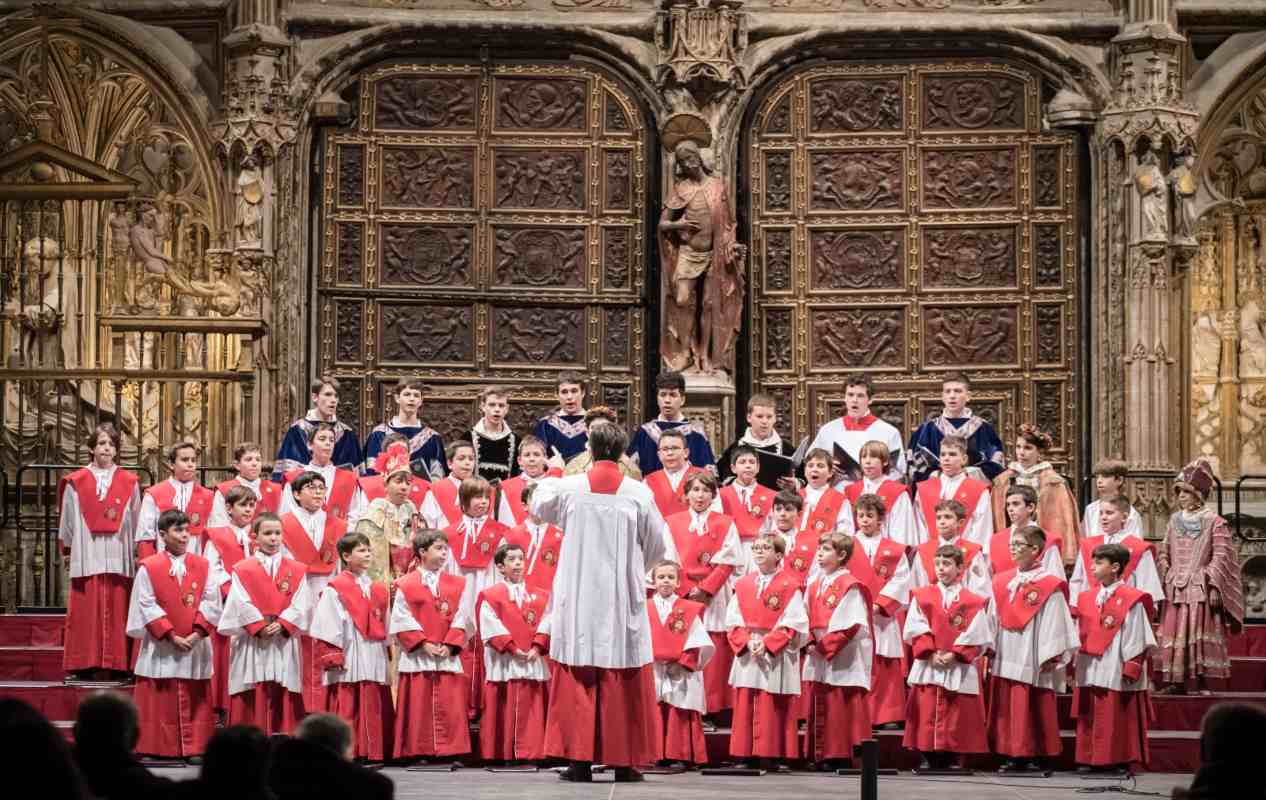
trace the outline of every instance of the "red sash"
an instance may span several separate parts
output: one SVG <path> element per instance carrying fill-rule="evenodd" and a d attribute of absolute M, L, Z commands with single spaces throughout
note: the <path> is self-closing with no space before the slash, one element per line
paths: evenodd
<path fill-rule="evenodd" d="M 872 600 L 878 599 L 882 590 L 895 573 L 901 559 L 905 557 L 905 546 L 888 538 L 881 538 L 873 560 L 868 559 L 860 540 L 862 536 L 855 536 L 853 551 L 846 566 L 850 574 L 866 585 Z"/>
<path fill-rule="evenodd" d="M 989 558 L 991 569 L 995 574 L 1015 568 L 1015 564 L 1010 555 L 1009 544 L 1010 537 L 1014 526 L 1010 526 L 1005 529 L 994 534 L 991 538 L 989 544 Z M 1046 552 L 1053 547 L 1059 549 L 1062 553 L 1062 537 L 1053 536 L 1048 532 L 1048 536 L 1039 559 L 1045 556 Z"/>
<path fill-rule="evenodd" d="M 88 468 L 84 467 L 77 470 L 59 482 L 59 502 L 67 485 L 75 485 L 80 511 L 89 530 L 93 535 L 113 535 L 118 533 L 131 496 L 140 480 L 136 474 L 117 467 L 111 479 L 111 483 L 103 500 L 97 498 L 96 478 Z"/>
<path fill-rule="evenodd" d="M 533 555 L 530 550 L 532 536 L 523 523 L 506 532 L 505 539 L 508 543 L 516 544 L 523 548 L 527 560 L 524 581 L 528 586 L 536 589 L 551 590 L 559 559 L 564 534 L 561 529 L 553 525 L 547 525 L 535 555 L 535 564 L 531 560 Z"/>
<path fill-rule="evenodd" d="M 247 593 L 253 605 L 269 620 L 275 620 L 290 604 L 296 591 L 306 575 L 306 568 L 297 561 L 282 557 L 278 564 L 276 578 L 271 578 L 260 562 L 254 558 L 243 559 L 234 566 L 234 573 Z"/>
<path fill-rule="evenodd" d="M 184 637 L 193 633 L 193 625 L 199 613 L 199 608 L 208 577 L 209 565 L 206 559 L 189 552 L 184 556 L 186 570 L 183 580 L 179 583 L 169 574 L 172 566 L 171 557 L 165 552 L 160 552 L 143 560 L 139 565 L 147 571 L 158 603 L 165 613 L 173 628 L 173 634 Z"/>
<path fill-rule="evenodd" d="M 819 499 L 817 504 L 805 520 L 801 529 L 811 531 L 817 536 L 835 530 L 837 520 L 839 512 L 846 500 L 843 494 L 829 487 Z M 802 498 L 806 497 L 806 492 L 802 489 L 800 493 Z"/>
<path fill-rule="evenodd" d="M 191 537 L 202 538 L 214 499 L 214 492 L 198 484 L 193 484 L 189 500 L 184 510 L 189 518 L 189 530 Z M 153 498 L 160 514 L 164 511 L 175 508 L 175 486 L 169 479 L 147 489 L 147 493 Z"/>
<path fill-rule="evenodd" d="M 652 492 L 657 506 L 662 517 L 666 519 L 675 514 L 688 510 L 688 504 L 683 493 L 688 477 L 702 470 L 692 465 L 688 465 L 676 492 L 672 487 L 665 470 L 657 470 L 644 477 L 644 483 Z"/>
<path fill-rule="evenodd" d="M 896 481 L 883 480 L 875 493 L 879 495 L 884 501 L 886 513 L 890 513 L 899 497 L 903 494 L 908 493 L 908 487 Z M 864 492 L 865 480 L 859 480 L 849 484 L 845 487 L 844 494 L 854 509 L 854 517 L 856 522 L 856 507 L 857 501 Z"/>
<path fill-rule="evenodd" d="M 592 492 L 600 494 L 615 495 L 623 483 L 624 476 L 618 464 L 612 461 L 594 461 L 587 473 L 587 481 Z"/>
<path fill-rule="evenodd" d="M 918 486 L 917 495 L 919 506 L 931 539 L 937 539 L 935 519 L 935 507 L 941 500 L 941 477 L 935 477 L 921 482 Z M 986 483 L 966 476 L 959 484 L 953 496 L 949 498 L 957 501 L 965 507 L 968 521 L 972 517 L 982 495 L 990 487 Z"/>
<path fill-rule="evenodd" d="M 816 562 L 816 555 L 819 545 L 819 533 L 812 530 L 804 530 L 798 532 L 791 547 L 784 557 L 782 571 L 792 574 L 797 582 L 800 589 L 807 587 L 809 573 Z"/>
<path fill-rule="evenodd" d="M 1084 591 L 1079 595 L 1077 605 L 1077 617 L 1082 651 L 1093 656 L 1102 656 L 1122 627 L 1128 613 L 1135 604 L 1141 601 L 1145 603 L 1145 611 L 1150 616 L 1153 607 L 1150 594 L 1121 583 L 1100 609 L 1096 605 L 1097 589 L 1093 591 Z"/>
<path fill-rule="evenodd" d="M 386 639 L 386 616 L 388 604 L 388 592 L 386 587 L 376 582 L 371 583 L 369 597 L 364 595 L 354 575 L 350 572 L 344 571 L 331 580 L 327 587 L 336 591 L 344 607 L 362 638 L 371 641 L 382 641 Z"/>
<path fill-rule="evenodd" d="M 225 582 L 226 587 L 231 580 L 235 565 L 246 558 L 248 554 L 239 542 L 230 527 L 224 526 L 206 529 L 206 538 L 215 546 L 223 566 L 229 577 Z"/>
<path fill-rule="evenodd" d="M 511 524 L 516 525 L 520 524 L 526 519 L 528 508 L 522 503 L 521 496 L 523 490 L 527 484 L 528 479 L 526 475 L 521 474 L 500 483 L 499 491 L 509 504 L 513 521 L 499 520 L 505 524 Z M 562 477 L 562 472 L 556 468 L 550 468 L 540 477 Z"/>
<path fill-rule="evenodd" d="M 735 585 L 735 591 L 745 626 L 751 628 L 771 630 L 777 627 L 783 612 L 794 595 L 800 588 L 796 578 L 785 571 L 781 571 L 772 577 L 762 596 L 757 596 L 757 580 L 760 573 L 752 573 L 739 580 Z"/>
<path fill-rule="evenodd" d="M 281 487 L 277 484 L 262 478 L 259 483 L 259 494 L 252 521 L 262 512 L 278 513 L 281 499 Z M 217 485 L 216 490 L 226 498 L 229 491 L 236 486 L 245 484 L 240 482 L 238 478 L 232 478 Z"/>
<path fill-rule="evenodd" d="M 937 582 L 934 563 L 935 552 L 942 544 L 941 540 L 934 534 L 930 540 L 918 546 L 917 555 L 922 564 L 927 578 L 931 585 Z M 960 536 L 952 544 L 965 552 L 961 571 L 965 573 L 970 567 L 973 561 L 982 550 L 980 546 Z"/>
<path fill-rule="evenodd" d="M 994 576 L 993 589 L 1000 624 L 1009 630 L 1018 631 L 1026 627 L 1032 620 L 1053 592 L 1057 590 L 1067 593 L 1066 581 L 1054 575 L 1047 575 L 1023 586 L 1012 599 L 1006 586 L 1016 573 L 1014 569 Z"/>
<path fill-rule="evenodd" d="M 480 528 L 478 536 L 467 545 L 465 556 L 462 556 L 463 544 L 466 540 L 466 533 L 464 529 L 464 522 L 459 521 L 444 530 L 448 538 L 451 556 L 462 569 L 485 569 L 491 561 L 498 546 L 511 529 L 489 517 Z"/>
<path fill-rule="evenodd" d="M 432 593 L 423 581 L 420 571 L 416 570 L 397 579 L 394 585 L 402 593 L 412 615 L 420 625 L 425 640 L 432 643 L 443 643 L 448 635 L 453 619 L 459 609 L 467 578 L 440 572 L 438 583 L 438 595 Z"/>
<path fill-rule="evenodd" d="M 965 589 L 960 589 L 958 597 L 947 609 L 942 606 L 942 599 L 939 587 L 935 584 L 914 590 L 912 597 L 928 622 L 934 642 L 936 651 L 951 651 L 957 639 L 971 624 L 976 615 L 986 607 L 987 600 Z"/>
<path fill-rule="evenodd" d="M 549 599 L 549 591 L 528 588 L 523 607 L 519 607 L 510 597 L 508 586 L 504 583 L 499 583 L 481 592 L 480 601 L 488 603 L 492 608 L 519 650 L 528 651 L 531 647 Z"/>
<path fill-rule="evenodd" d="M 450 525 L 460 523 L 463 515 L 460 507 L 459 494 L 459 486 L 449 479 L 445 478 L 434 483 L 430 487 L 442 512 Z"/>
<path fill-rule="evenodd" d="M 816 580 L 808 589 L 807 604 L 811 630 L 828 628 L 832 616 L 847 592 L 855 588 L 862 593 L 867 611 L 868 625 L 870 624 L 872 596 L 865 584 L 846 572 L 835 577 L 825 591 L 822 591 L 823 579 Z"/>
<path fill-rule="evenodd" d="M 1139 537 L 1130 535 L 1125 537 L 1118 543 L 1126 548 L 1130 554 L 1129 561 L 1118 577 L 1122 582 L 1127 581 L 1134 572 L 1145 553 L 1154 552 L 1153 546 Z M 1089 588 L 1096 590 L 1101 586 L 1100 582 L 1094 578 L 1091 568 L 1093 564 L 1093 551 L 1106 540 L 1105 535 L 1083 539 L 1080 544 L 1081 555 L 1085 577 Z"/>
<path fill-rule="evenodd" d="M 750 496 L 751 511 L 742 503 L 738 493 L 737 484 L 732 483 L 719 490 L 723 513 L 732 518 L 742 541 L 749 541 L 755 538 L 763 525 L 766 517 L 772 510 L 773 499 L 776 494 L 773 490 L 759 484 L 754 484 Z"/>
<path fill-rule="evenodd" d="M 385 477 L 381 475 L 364 476 L 359 479 L 359 486 L 366 497 L 367 503 L 386 496 Z M 411 476 L 408 498 L 413 504 L 415 508 L 420 510 L 422 504 L 427 494 L 431 489 L 431 483 L 419 477 Z"/>
<path fill-rule="evenodd" d="M 282 516 L 283 542 L 286 550 L 297 560 L 304 565 L 309 573 L 316 575 L 327 575 L 333 572 L 337 558 L 336 553 L 336 543 L 346 531 L 346 522 L 326 515 L 321 546 L 318 552 L 307 531 L 291 511 Z"/>
<path fill-rule="evenodd" d="M 667 518 L 666 522 L 682 563 L 682 568 L 688 581 L 683 581 L 679 591 L 683 596 L 697 583 L 707 578 L 716 567 L 711 560 L 721 549 L 733 520 L 721 513 L 708 512 L 705 534 L 699 535 L 689 529 L 693 514 L 688 510 Z"/>
<path fill-rule="evenodd" d="M 675 662 L 680 659 L 691 627 L 704 609 L 703 604 L 681 598 L 677 598 L 666 620 L 662 620 L 652 598 L 647 604 L 652 637 L 653 656 L 656 661 Z"/>

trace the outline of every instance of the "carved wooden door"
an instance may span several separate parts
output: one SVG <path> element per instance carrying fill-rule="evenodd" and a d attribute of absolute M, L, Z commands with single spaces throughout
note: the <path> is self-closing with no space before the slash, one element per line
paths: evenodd
<path fill-rule="evenodd" d="M 1076 142 L 1074 135 L 1040 130 L 1040 78 L 1008 63 L 961 62 L 836 63 L 793 73 L 767 94 L 756 113 L 749 142 L 752 332 L 750 354 L 754 387 L 776 395 L 796 441 L 842 410 L 843 378 L 865 369 L 878 380 L 876 412 L 908 434 L 929 414 L 939 413 L 940 378 L 950 371 L 964 371 L 974 379 L 974 410 L 992 419 L 1010 448 L 1018 423 L 1033 420 L 1057 440 L 1052 460 L 1075 475 L 1079 425 Z"/>
<path fill-rule="evenodd" d="M 508 384 L 512 389 L 511 420 L 521 433 L 554 404 L 554 379 L 560 370 L 577 370 L 589 378 L 589 402 L 613 405 L 625 416 L 641 406 L 644 320 L 645 128 L 640 109 L 622 83 L 593 67 L 572 63 L 400 64 L 380 66 L 360 76 L 359 115 L 353 127 L 326 133 L 323 182 L 323 245 L 318 280 L 320 327 L 317 358 L 321 371 L 339 376 L 345 390 L 340 415 L 364 433 L 392 414 L 390 386 L 401 376 L 420 376 L 431 386 L 422 414 L 449 441 L 478 419 L 476 393 L 488 383 Z"/>

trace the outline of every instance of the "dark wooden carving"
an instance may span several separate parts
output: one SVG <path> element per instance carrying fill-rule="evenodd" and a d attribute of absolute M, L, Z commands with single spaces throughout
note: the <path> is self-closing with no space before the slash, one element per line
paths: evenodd
<path fill-rule="evenodd" d="M 1061 306 L 1050 304 L 1034 305 L 1034 316 L 1036 351 L 1036 362 L 1044 364 L 1063 364 L 1063 318 Z"/>
<path fill-rule="evenodd" d="M 476 121 L 477 78 L 473 76 L 447 77 L 429 77 L 406 75 L 398 75 L 378 81 L 375 88 L 375 129 L 435 130 L 452 129 L 474 129 Z"/>
<path fill-rule="evenodd" d="M 764 132 L 773 135 L 783 135 L 791 133 L 790 98 L 791 94 L 787 93 L 779 101 L 767 117 Z"/>
<path fill-rule="evenodd" d="M 870 412 L 880 419 L 885 421 L 892 425 L 899 431 L 906 432 L 906 413 L 907 403 L 903 401 L 879 401 L 870 403 Z"/>
<path fill-rule="evenodd" d="M 565 287 L 580 288 L 584 286 L 587 261 L 586 235 L 583 227 L 547 227 L 506 227 L 494 229 L 495 253 L 495 275 L 497 283 L 538 287 Z"/>
<path fill-rule="evenodd" d="M 338 203 L 344 206 L 361 206 L 364 200 L 364 168 L 365 148 L 361 145 L 340 144 L 337 149 L 338 155 Z"/>
<path fill-rule="evenodd" d="M 504 130 L 584 131 L 586 127 L 586 113 L 588 94 L 588 81 L 582 78 L 560 77 L 547 79 L 538 77 L 519 78 L 497 77 L 496 82 L 496 128 Z"/>
<path fill-rule="evenodd" d="M 766 229 L 764 233 L 764 272 L 766 289 L 773 291 L 785 291 L 791 287 L 791 271 L 792 249 L 791 231 L 786 229 Z"/>
<path fill-rule="evenodd" d="M 793 310 L 785 308 L 773 308 L 765 311 L 765 370 L 785 370 L 791 368 L 794 345 L 794 332 L 792 322 Z"/>
<path fill-rule="evenodd" d="M 785 386 L 768 387 L 766 393 L 772 396 L 775 402 L 776 419 L 775 428 L 784 439 L 791 439 L 793 412 L 793 388 Z"/>
<path fill-rule="evenodd" d="M 381 254 L 381 285 L 448 285 L 465 286 L 471 284 L 474 233 L 472 226 L 401 223 L 382 223 L 379 241 Z"/>
<path fill-rule="evenodd" d="M 396 305 L 382 304 L 380 314 L 380 355 L 382 362 L 411 363 L 473 363 L 473 315 L 470 306 L 436 305 Z"/>
<path fill-rule="evenodd" d="M 774 151 L 765 153 L 765 209 L 772 212 L 791 211 L 791 158 L 790 153 L 783 151 Z"/>
<path fill-rule="evenodd" d="M 867 308 L 863 309 L 822 309 L 811 312 L 812 339 L 810 349 L 810 364 L 816 368 L 844 369 L 867 368 L 902 368 L 905 364 L 903 353 L 906 336 L 904 311 L 896 308 Z"/>
<path fill-rule="evenodd" d="M 810 252 L 813 287 L 817 289 L 848 290 L 867 290 L 898 289 L 902 287 L 905 275 L 905 245 L 903 229 L 812 230 L 810 234 Z"/>
<path fill-rule="evenodd" d="M 424 408 L 427 424 L 439 433 L 446 444 L 465 438 L 468 434 L 469 430 L 478 419 L 477 403 L 473 400 L 434 399 L 429 397 L 424 399 Z"/>
<path fill-rule="evenodd" d="M 347 425 L 356 433 L 358 439 L 363 439 L 365 431 L 362 419 L 362 390 L 363 382 L 359 379 L 354 379 L 346 377 L 339 377 L 339 391 L 338 420 Z"/>
<path fill-rule="evenodd" d="M 338 222 L 336 226 L 337 244 L 336 281 L 341 284 L 361 284 L 363 280 L 362 261 L 364 230 L 363 224 L 358 222 Z"/>
<path fill-rule="evenodd" d="M 538 420 L 554 411 L 558 406 L 557 402 L 547 401 L 526 401 L 513 399 L 510 403 L 506 418 L 511 427 L 520 437 L 532 432 Z"/>
<path fill-rule="evenodd" d="M 630 311 L 626 308 L 607 308 L 604 312 L 604 367 L 626 367 L 631 363 L 630 351 Z"/>
<path fill-rule="evenodd" d="M 1034 204 L 1039 207 L 1059 207 L 1061 203 L 1061 173 L 1060 166 L 1061 158 L 1059 146 L 1034 147 L 1033 170 L 1033 188 Z"/>
<path fill-rule="evenodd" d="M 1063 242 L 1061 227 L 1057 222 L 1048 224 L 1035 224 L 1034 229 L 1034 271 L 1035 285 L 1039 287 L 1059 287 L 1062 283 Z"/>
<path fill-rule="evenodd" d="M 960 75 L 938 76 L 927 75 L 923 77 L 924 97 L 924 128 L 931 130 L 958 130 L 1021 129 L 1025 127 L 1024 112 L 1024 84 L 1020 80 L 998 75 L 982 76 L 966 76 Z"/>
<path fill-rule="evenodd" d="M 629 150 L 609 150 L 604 153 L 604 167 L 605 209 L 626 210 L 630 208 L 632 203 L 630 166 L 631 154 Z"/>
<path fill-rule="evenodd" d="M 604 282 L 607 289 L 628 290 L 630 281 L 630 230 L 624 227 L 616 228 L 603 228 L 603 260 Z"/>
<path fill-rule="evenodd" d="M 998 207 L 1013 207 L 1016 202 L 1016 176 L 1015 151 L 1011 149 L 953 149 L 924 151 L 925 177 L 924 204 L 929 209 L 946 209 Z"/>
<path fill-rule="evenodd" d="M 1035 382 L 1034 387 L 1035 404 L 1034 411 L 1034 421 L 1037 427 L 1050 435 L 1056 448 L 1063 447 L 1063 385 L 1059 383 Z"/>
<path fill-rule="evenodd" d="M 605 95 L 605 128 L 607 132 L 626 133 L 630 131 L 628 117 L 617 99 L 609 93 Z"/>
<path fill-rule="evenodd" d="M 934 307 L 924 309 L 924 341 L 925 363 L 929 366 L 945 366 L 993 364 L 1006 365 L 1015 363 L 1018 358 L 1017 312 L 1014 306 L 964 306 Z"/>
<path fill-rule="evenodd" d="M 809 86 L 810 130 L 815 133 L 827 133 L 901 130 L 903 122 L 903 81 L 901 77 L 884 76 L 867 78 L 830 78 L 813 80 Z"/>
<path fill-rule="evenodd" d="M 624 425 L 627 431 L 635 420 L 630 418 L 630 399 L 631 393 L 630 386 L 623 384 L 603 384 L 601 388 L 602 403 L 615 410 L 618 416 L 617 424 Z"/>
<path fill-rule="evenodd" d="M 582 361 L 584 353 L 584 309 L 537 307 L 517 308 L 497 307 L 493 309 L 492 330 L 493 359 L 498 362 L 530 365 L 553 364 L 572 364 Z"/>
<path fill-rule="evenodd" d="M 335 303 L 335 360 L 340 363 L 359 364 L 363 357 L 364 317 L 364 303 L 358 300 L 346 299 L 337 299 Z"/>
<path fill-rule="evenodd" d="M 895 150 L 814 151 L 810 157 L 810 207 L 814 210 L 870 211 L 903 209 L 905 180 L 903 152 Z"/>
<path fill-rule="evenodd" d="M 495 155 L 495 197 L 497 206 L 514 208 L 582 210 L 585 202 L 586 158 L 584 150 L 574 149 L 519 150 L 498 150 Z"/>
<path fill-rule="evenodd" d="M 1015 227 L 1009 226 L 981 226 L 946 228 L 924 227 L 922 231 L 925 266 L 925 285 L 932 288 L 1018 287 L 1018 265 Z"/>
<path fill-rule="evenodd" d="M 473 147 L 383 147 L 382 193 L 384 205 L 396 207 L 437 208 L 470 208 L 473 204 L 475 151 Z"/>

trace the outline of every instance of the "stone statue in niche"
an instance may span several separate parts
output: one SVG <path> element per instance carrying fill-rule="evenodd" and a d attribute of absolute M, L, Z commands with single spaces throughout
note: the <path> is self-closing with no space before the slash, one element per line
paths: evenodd
<path fill-rule="evenodd" d="M 1153 147 L 1145 151 L 1139 158 L 1139 164 L 1134 174 L 1134 182 L 1140 204 L 1141 234 L 1141 241 L 1168 241 L 1168 194 L 1165 177 L 1160 168 L 1157 150 Z"/>
<path fill-rule="evenodd" d="M 141 267 L 142 273 L 139 284 L 136 288 L 135 304 L 142 308 L 151 310 L 157 306 L 157 290 L 163 282 L 172 265 L 171 259 L 163 252 L 159 213 L 153 205 L 147 205 L 142 211 L 139 219 L 130 229 L 129 238 L 133 257 Z"/>
<path fill-rule="evenodd" d="M 1249 300 L 1240 310 L 1239 342 L 1240 353 L 1239 373 L 1240 377 L 1257 377 L 1266 376 L 1266 335 L 1263 331 L 1262 311 L 1257 300 Z"/>
<path fill-rule="evenodd" d="M 1197 186 L 1195 171 L 1195 156 L 1189 151 L 1183 151 L 1177 158 L 1168 176 L 1169 185 L 1173 194 L 1174 212 L 1173 238 L 1175 242 L 1191 244 L 1195 243 L 1196 214 L 1195 209 Z"/>
<path fill-rule="evenodd" d="M 130 230 L 132 223 L 125 201 L 115 201 L 111 212 L 107 219 L 107 224 L 110 234 L 110 280 L 112 307 L 114 313 L 127 313 L 133 306 L 129 294 L 129 287 L 131 267 L 130 250 Z"/>
<path fill-rule="evenodd" d="M 244 159 L 237 181 L 236 216 L 235 222 L 236 242 L 239 247 L 248 248 L 262 248 L 263 240 L 263 226 L 265 193 L 262 173 L 259 167 L 259 160 L 255 154 L 250 154 Z"/>
<path fill-rule="evenodd" d="M 1197 315 L 1192 332 L 1192 361 L 1191 372 L 1193 376 L 1215 377 L 1219 374 L 1221 357 L 1221 335 L 1214 312 L 1206 311 Z"/>
<path fill-rule="evenodd" d="M 728 186 L 704 164 L 698 140 L 674 137 L 671 144 L 665 136 L 665 145 L 673 147 L 675 179 L 664 205 L 658 227 L 664 291 L 664 333 L 660 349 L 663 362 L 669 369 L 710 374 L 732 372 L 735 340 L 740 327 L 744 295 L 745 277 L 743 264 L 747 249 L 736 241 L 736 221 L 728 201 Z"/>
<path fill-rule="evenodd" d="M 67 366 L 59 336 L 62 324 L 60 285 L 66 283 L 56 274 L 61 250 L 57 241 L 47 237 L 37 237 L 27 242 L 23 248 L 24 276 L 19 289 L 20 295 L 9 302 L 6 314 L 17 329 L 9 359 L 10 366 L 30 368 L 53 368 Z"/>

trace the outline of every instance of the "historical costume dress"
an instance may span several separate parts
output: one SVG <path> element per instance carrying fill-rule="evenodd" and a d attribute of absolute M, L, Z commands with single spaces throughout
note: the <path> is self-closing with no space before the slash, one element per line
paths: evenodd
<path fill-rule="evenodd" d="M 1047 461 L 1042 461 L 1027 468 L 1013 461 L 1008 468 L 994 479 L 992 489 L 992 507 L 994 530 L 1000 530 L 1008 524 L 1005 506 L 1007 492 L 1012 484 L 1024 485 L 1033 489 L 1038 495 L 1036 523 L 1050 537 L 1058 537 L 1062 543 L 1062 557 L 1066 563 L 1071 563 L 1077 556 L 1077 541 L 1080 528 L 1075 498 L 1066 480 L 1055 471 Z"/>

